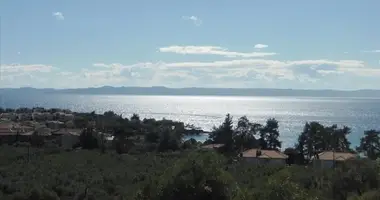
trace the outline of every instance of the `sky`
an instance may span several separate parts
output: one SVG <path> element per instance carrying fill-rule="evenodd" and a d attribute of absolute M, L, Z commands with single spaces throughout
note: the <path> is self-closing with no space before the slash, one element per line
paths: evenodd
<path fill-rule="evenodd" d="M 263 1 L 255 0 L 238 1 L 226 0 L 163 0 L 159 1 L 145 0 L 114 0 L 110 1 L 98 0 L 0 0 L 0 62 L 1 66 L 0 87 L 75 88 L 109 86 L 146 86 L 193 87 L 328 89 L 352 90 L 361 89 L 380 89 L 380 6 L 379 0 L 323 0 L 315 1 L 293 0 L 286 1 L 270 0 Z"/>

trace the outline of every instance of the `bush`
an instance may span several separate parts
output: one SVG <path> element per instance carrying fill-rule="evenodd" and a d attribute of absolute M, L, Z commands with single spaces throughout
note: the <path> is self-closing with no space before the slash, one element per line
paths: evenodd
<path fill-rule="evenodd" d="M 139 192 L 137 198 L 140 199 L 150 199 L 175 200 L 179 199 L 183 200 L 204 199 L 230 199 L 238 194 L 238 188 L 235 182 L 229 173 L 228 173 L 221 168 L 221 164 L 225 162 L 223 158 L 215 153 L 194 153 L 185 158 L 181 159 L 163 175 L 159 177 L 159 180 L 152 181 Z"/>

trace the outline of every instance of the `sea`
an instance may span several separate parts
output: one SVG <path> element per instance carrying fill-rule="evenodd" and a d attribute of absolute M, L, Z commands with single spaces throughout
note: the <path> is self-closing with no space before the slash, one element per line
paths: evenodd
<path fill-rule="evenodd" d="M 219 126 L 223 121 L 227 113 L 232 114 L 235 124 L 239 117 L 246 116 L 252 122 L 263 123 L 270 118 L 274 118 L 279 121 L 280 138 L 282 141 L 283 148 L 293 146 L 297 139 L 297 136 L 301 133 L 306 122 L 317 121 L 325 125 L 337 124 L 339 126 L 346 126 L 351 127 L 352 131 L 348 138 L 352 146 L 357 146 L 365 130 L 375 129 L 380 131 L 380 98 L 365 98 L 313 97 L 250 97 L 228 96 L 145 96 L 123 95 L 89 95 L 67 94 L 50 94 L 7 96 L 1 96 L 0 106 L 4 108 L 32 107 L 59 108 L 63 108 L 79 112 L 91 112 L 102 113 L 111 110 L 118 114 L 128 117 L 135 113 L 139 114 L 141 118 L 169 119 L 177 120 L 197 126 L 206 131 L 212 130 L 213 126 Z M 203 142 L 209 136 L 206 134 L 202 134 L 198 136 L 189 136 Z"/>

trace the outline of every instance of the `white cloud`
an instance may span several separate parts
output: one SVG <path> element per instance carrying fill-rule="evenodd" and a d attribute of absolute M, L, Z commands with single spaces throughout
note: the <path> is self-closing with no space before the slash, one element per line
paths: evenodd
<path fill-rule="evenodd" d="M 202 23 L 202 20 L 195 16 L 182 16 L 182 19 L 191 21 L 195 24 L 194 25 L 198 26 L 202 25 L 203 21 Z"/>
<path fill-rule="evenodd" d="M 11 74 L 24 73 L 41 72 L 46 73 L 50 72 L 55 68 L 50 65 L 36 64 L 25 65 L 15 64 L 11 64 L 9 65 L 1 65 L 0 68 L 0 72 L 4 75 Z"/>
<path fill-rule="evenodd" d="M 65 18 L 63 14 L 64 13 L 58 12 L 53 12 L 52 15 L 54 17 L 58 20 L 64 20 Z"/>
<path fill-rule="evenodd" d="M 268 86 L 279 87 L 283 86 L 281 81 L 293 84 L 296 88 L 300 82 L 302 86 L 308 87 L 304 83 L 315 84 L 321 87 L 337 87 L 337 83 L 342 85 L 341 80 L 368 80 L 380 77 L 380 68 L 372 68 L 366 63 L 360 60 L 329 60 L 325 59 L 307 60 L 290 60 L 264 59 L 263 56 L 275 55 L 275 53 L 255 52 L 236 52 L 217 46 L 170 46 L 160 48 L 159 51 L 181 54 L 212 55 L 218 55 L 232 59 L 221 58 L 221 60 L 180 62 L 145 62 L 132 64 L 110 63 L 95 63 L 90 66 L 82 66 L 81 71 L 77 72 L 66 70 L 62 71 L 50 65 L 38 64 L 23 65 L 17 64 L 1 65 L 1 72 L 2 76 L 1 87 L 12 85 L 17 87 L 26 85 L 36 86 L 40 84 L 43 88 L 48 82 L 50 87 L 68 88 L 73 87 L 94 87 L 106 85 L 118 86 L 129 85 L 143 86 L 162 85 L 175 87 L 192 86 L 203 86 L 222 87 L 227 83 L 235 87 L 248 86 L 253 83 L 258 83 Z M 366 85 L 377 85 L 369 80 Z M 355 87 L 357 83 L 353 85 L 344 87 Z"/>
<path fill-rule="evenodd" d="M 361 52 L 368 53 L 380 53 L 380 50 L 365 50 Z"/>
<path fill-rule="evenodd" d="M 59 72 L 59 75 L 66 76 L 72 76 L 75 74 L 72 72 Z"/>
<path fill-rule="evenodd" d="M 0 87 L 16 87 L 31 86 L 35 86 L 42 82 L 46 82 L 56 68 L 50 65 L 38 64 L 29 64 L 25 65 L 17 64 L 5 64 L 0 66 Z M 53 83 L 55 80 L 50 81 Z M 46 83 L 44 86 L 46 87 Z"/>
<path fill-rule="evenodd" d="M 317 65 L 324 65 L 322 64 L 330 65 L 346 67 L 364 67 L 364 62 L 356 60 L 341 60 L 337 61 L 325 60 L 306 60 L 284 61 L 277 60 L 259 59 L 240 59 L 238 60 L 219 61 L 205 62 L 183 62 L 167 63 L 166 66 L 171 67 L 211 67 L 215 68 L 220 67 L 230 67 L 237 68 L 241 67 L 245 68 L 250 66 L 257 67 L 270 67 L 281 68 L 294 66 L 299 65 L 310 65 L 308 66 Z"/>
<path fill-rule="evenodd" d="M 265 44 L 257 44 L 253 47 L 256 49 L 259 49 L 266 48 L 269 46 Z"/>
<path fill-rule="evenodd" d="M 164 83 L 187 81 L 194 83 L 203 79 L 207 81 L 207 84 L 212 84 L 216 81 L 222 79 L 230 81 L 234 80 L 238 82 L 253 81 L 258 79 L 267 81 L 282 80 L 290 80 L 304 82 L 315 82 L 320 78 L 332 75 L 341 75 L 348 73 L 358 76 L 371 77 L 380 76 L 380 69 L 370 68 L 366 67 L 364 61 L 354 60 L 299 60 L 287 61 L 259 59 L 240 59 L 236 60 L 203 62 L 175 62 L 139 63 L 131 65 L 125 65 L 118 63 L 107 64 L 101 63 L 94 64 L 95 67 L 103 67 L 100 69 L 92 70 L 88 70 L 84 72 L 87 79 L 96 81 L 103 80 L 103 82 L 119 80 L 125 82 L 139 79 L 144 80 L 145 84 L 150 83 L 153 85 L 160 85 Z M 315 76 L 319 73 L 320 77 Z"/>
<path fill-rule="evenodd" d="M 164 65 L 167 69 L 174 68 L 172 69 L 195 68 L 206 68 L 216 70 L 220 69 L 224 70 L 224 73 L 228 74 L 234 71 L 238 71 L 241 73 L 245 73 L 251 71 L 263 76 L 272 77 L 283 79 L 293 80 L 297 78 L 300 72 L 296 72 L 296 67 L 304 68 L 305 70 L 314 71 L 324 76 L 334 74 L 350 73 L 358 76 L 373 77 L 380 76 L 380 69 L 365 67 L 364 61 L 352 60 L 340 60 L 336 61 L 328 60 L 306 60 L 284 61 L 276 60 L 254 59 L 242 59 L 240 60 L 219 61 L 205 62 L 183 62 L 167 63 Z M 314 68 L 314 66 L 324 66 L 328 69 L 322 69 Z"/>
<path fill-rule="evenodd" d="M 216 46 L 178 46 L 174 45 L 174 46 L 163 47 L 159 48 L 160 53 L 161 52 L 170 53 L 185 54 L 204 55 L 218 55 L 228 57 L 242 57 L 246 58 L 253 57 L 261 57 L 275 55 L 277 54 L 273 52 L 248 52 L 250 53 L 239 52 L 229 51 L 228 49 Z"/>

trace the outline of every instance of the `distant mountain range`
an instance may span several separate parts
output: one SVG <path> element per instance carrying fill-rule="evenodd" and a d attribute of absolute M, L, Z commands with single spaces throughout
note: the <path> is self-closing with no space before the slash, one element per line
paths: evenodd
<path fill-rule="evenodd" d="M 84 94 L 101 95 L 99 94 L 108 95 L 199 95 L 206 96 L 204 95 L 217 96 L 295 96 L 318 97 L 380 97 L 380 90 L 355 90 L 351 91 L 333 90 L 310 90 L 288 89 L 275 89 L 253 88 L 171 88 L 156 86 L 158 87 L 119 87 L 103 86 L 105 87 L 93 88 L 63 89 L 51 89 L 21 88 L 0 88 L 0 92 L 4 95 L 9 94 L 18 94 L 22 95 L 29 94 L 45 93 L 52 94 Z"/>

